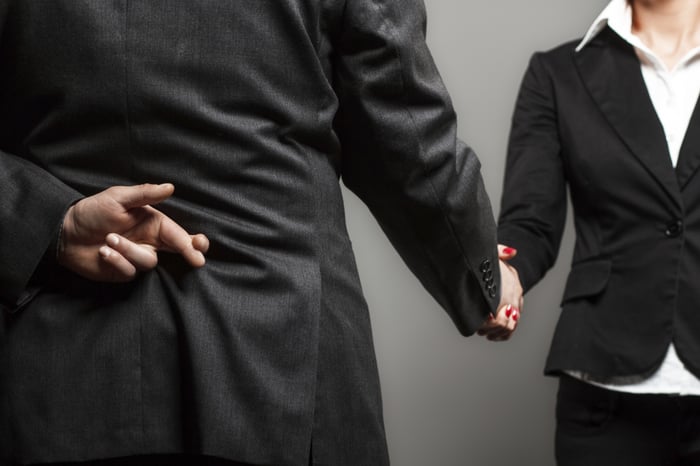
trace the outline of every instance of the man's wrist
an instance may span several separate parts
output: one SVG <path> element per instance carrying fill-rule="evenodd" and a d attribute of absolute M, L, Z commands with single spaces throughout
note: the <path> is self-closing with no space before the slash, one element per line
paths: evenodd
<path fill-rule="evenodd" d="M 67 246 L 67 237 L 69 233 L 73 210 L 74 206 L 70 206 L 65 215 L 59 227 L 58 234 L 56 238 L 56 245 L 55 249 L 56 259 L 59 264 L 62 264 L 62 260 L 65 255 L 65 253 Z"/>

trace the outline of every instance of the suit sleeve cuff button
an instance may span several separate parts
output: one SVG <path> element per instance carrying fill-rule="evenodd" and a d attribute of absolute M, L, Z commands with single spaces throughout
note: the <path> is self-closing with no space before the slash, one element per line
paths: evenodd
<path fill-rule="evenodd" d="M 491 270 L 491 264 L 490 260 L 486 259 L 480 263 L 480 270 L 482 273 L 486 273 L 487 271 Z"/>

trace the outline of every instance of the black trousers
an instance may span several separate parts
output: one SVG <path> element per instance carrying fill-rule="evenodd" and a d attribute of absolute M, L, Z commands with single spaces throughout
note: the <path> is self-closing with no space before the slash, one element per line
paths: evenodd
<path fill-rule="evenodd" d="M 257 466 L 252 464 L 233 461 L 212 457 L 193 455 L 146 455 L 142 456 L 133 456 L 121 458 L 108 459 L 83 462 L 57 463 L 52 463 L 33 466 Z M 4 466 L 0 462 L 0 466 Z"/>
<path fill-rule="evenodd" d="M 700 465 L 700 396 L 646 394 L 642 395 L 617 392 L 597 387 L 568 376 L 561 376 L 556 409 L 557 423 L 555 445 L 555 453 L 558 466 L 681 466 Z"/>

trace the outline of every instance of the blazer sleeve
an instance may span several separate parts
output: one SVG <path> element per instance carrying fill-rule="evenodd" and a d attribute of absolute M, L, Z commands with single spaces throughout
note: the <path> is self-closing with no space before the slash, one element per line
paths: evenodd
<path fill-rule="evenodd" d="M 51 245 L 55 245 L 65 213 L 70 205 L 83 196 L 36 164 L 3 150 L 3 141 L 0 141 L 0 310 L 13 312 L 28 302 L 39 290 L 32 280 L 43 258 L 52 258 Z M 0 1 L 0 38 L 2 37 L 10 2 Z M 12 64 L 0 63 L 0 73 Z"/>
<path fill-rule="evenodd" d="M 543 63 L 541 54 L 534 54 L 522 82 L 513 116 L 508 148 L 505 176 L 498 230 L 499 243 L 517 248 L 518 254 L 511 262 L 518 272 L 525 292 L 533 287 L 553 265 L 557 257 L 565 224 L 567 204 L 566 181 L 557 121 L 555 98 L 551 77 Z"/>
<path fill-rule="evenodd" d="M 335 127 L 342 146 L 342 175 L 345 185 L 364 201 L 403 259 L 429 292 L 449 314 L 462 334 L 472 334 L 497 307 L 500 296 L 500 280 L 497 255 L 495 222 L 480 172 L 480 163 L 473 151 L 456 138 L 456 118 L 448 95 L 425 43 L 425 10 L 421 0 L 347 0 L 341 25 L 335 40 L 334 84 L 340 102 Z"/>
<path fill-rule="evenodd" d="M 82 197 L 79 193 L 69 187 L 45 170 L 22 158 L 0 151 L 0 265 L 0 307 L 7 311 L 15 311 L 29 301 L 39 289 L 30 285 L 31 279 L 45 255 L 54 254 L 49 249 L 51 243 L 55 244 L 64 215 L 70 205 Z"/>

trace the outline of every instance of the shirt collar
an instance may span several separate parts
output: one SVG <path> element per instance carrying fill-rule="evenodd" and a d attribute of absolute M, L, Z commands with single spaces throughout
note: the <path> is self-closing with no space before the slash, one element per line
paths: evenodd
<path fill-rule="evenodd" d="M 612 0 L 595 20 L 589 28 L 583 39 L 574 51 L 578 52 L 591 42 L 593 38 L 607 26 L 636 49 L 638 57 L 643 61 L 657 68 L 666 70 L 666 68 L 662 61 L 632 32 L 632 8 L 627 0 Z M 683 58 L 679 61 L 677 66 L 686 63 L 700 54 L 700 46 L 691 51 Z"/>
<path fill-rule="evenodd" d="M 632 10 L 627 0 L 612 0 L 591 25 L 587 31 L 584 37 L 575 50 L 578 52 L 582 49 L 601 31 L 608 26 L 620 36 L 627 41 L 637 46 L 638 39 L 632 35 Z"/>

